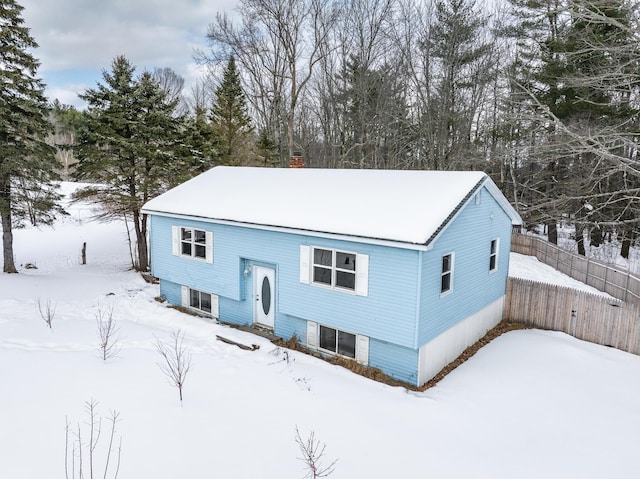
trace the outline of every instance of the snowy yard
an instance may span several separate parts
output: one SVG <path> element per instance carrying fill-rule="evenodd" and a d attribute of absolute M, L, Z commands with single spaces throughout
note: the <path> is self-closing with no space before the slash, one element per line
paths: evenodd
<path fill-rule="evenodd" d="M 159 287 L 145 283 L 136 273 L 128 271 L 129 257 L 123 223 L 89 223 L 89 207 L 76 206 L 52 228 L 15 230 L 16 265 L 35 264 L 37 269 L 20 269 L 20 274 L 0 276 L 0 478 L 64 478 L 65 423 L 86 428 L 85 402 L 95 398 L 101 416 L 115 410 L 121 414 L 116 436 L 123 438 L 119 478 L 194 479 L 217 477 L 252 478 L 300 478 L 306 475 L 294 437 L 296 425 L 304 437 L 313 431 L 326 448 L 325 464 L 338 459 L 332 478 L 619 478 L 636 476 L 640 425 L 640 357 L 573 339 L 565 334 L 534 330 L 514 331 L 499 337 L 429 391 L 418 393 L 373 382 L 305 354 L 283 351 L 261 338 L 181 313 L 155 301 Z M 159 369 L 155 338 L 165 340 L 179 327 L 193 355 L 193 368 L 186 379 L 184 403 Z M 118 321 L 121 350 L 118 356 L 103 362 L 99 355 L 96 311 L 112 307 Z M 511 274 L 570 285 L 530 257 L 514 256 Z M 56 306 L 51 330 L 38 312 L 38 299 Z M 261 347 L 248 352 L 216 340 L 216 334 Z M 88 266 L 79 265 L 82 242 L 87 241 Z M 108 439 L 105 417 L 99 450 Z M 96 450 L 99 471 L 105 451 Z"/>

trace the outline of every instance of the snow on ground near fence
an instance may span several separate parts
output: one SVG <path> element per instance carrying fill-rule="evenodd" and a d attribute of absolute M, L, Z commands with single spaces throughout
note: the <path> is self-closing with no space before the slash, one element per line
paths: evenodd
<path fill-rule="evenodd" d="M 158 287 L 146 283 L 128 269 L 129 256 L 123 224 L 88 222 L 89 206 L 78 205 L 52 228 L 16 230 L 16 264 L 34 263 L 39 269 L 22 269 L 19 275 L 0 275 L 0 476 L 9 478 L 64 477 L 65 422 L 85 428 L 84 401 L 97 400 L 99 414 L 119 411 L 118 436 L 122 436 L 122 459 L 118 478 L 195 479 L 215 477 L 256 478 L 304 477 L 305 473 L 294 438 L 296 425 L 304 438 L 312 431 L 325 446 L 326 463 L 338 459 L 332 478 L 424 477 L 437 478 L 591 478 L 636 476 L 640 423 L 640 357 L 580 341 L 560 333 L 533 330 L 512 332 L 498 338 L 430 390 L 418 393 L 379 384 L 304 354 L 280 350 L 262 338 L 180 313 L 157 302 Z M 193 355 L 193 368 L 186 380 L 184 405 L 157 365 L 160 358 L 153 345 L 156 337 L 164 340 L 179 327 Z M 105 363 L 99 357 L 95 313 L 112 306 L 119 324 L 122 352 Z M 37 311 L 37 299 L 56 306 L 53 328 L 49 330 Z M 246 351 L 216 340 L 217 334 L 248 344 L 259 344 L 258 351 Z M 104 430 L 95 458 L 100 473 L 107 435 Z M 82 242 L 87 241 L 88 266 L 79 265 Z"/>
<path fill-rule="evenodd" d="M 610 295 L 575 279 L 541 262 L 534 256 L 523 255 L 518 253 L 510 253 L 509 276 L 521 278 L 575 289 L 593 294 L 611 297 Z"/>

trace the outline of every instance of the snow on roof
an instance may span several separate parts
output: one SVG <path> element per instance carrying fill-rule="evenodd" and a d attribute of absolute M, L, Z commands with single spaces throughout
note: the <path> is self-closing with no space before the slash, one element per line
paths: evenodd
<path fill-rule="evenodd" d="M 485 173 L 444 171 L 283 168 L 227 167 L 216 167 L 151 200 L 142 208 L 145 213 L 184 216 L 309 231 L 419 244 L 425 244 L 450 218 L 482 181 L 491 181 Z"/>

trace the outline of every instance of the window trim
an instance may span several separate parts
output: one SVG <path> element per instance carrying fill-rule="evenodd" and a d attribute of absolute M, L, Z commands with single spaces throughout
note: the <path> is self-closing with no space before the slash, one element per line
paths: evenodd
<path fill-rule="evenodd" d="M 441 265 L 440 282 L 440 297 L 445 296 L 453 292 L 454 284 L 454 265 L 455 257 L 454 252 L 450 252 L 442 255 L 440 265 Z M 448 289 L 444 290 L 442 283 L 444 276 L 448 274 L 449 276 L 449 282 Z M 449 263 L 449 269 L 446 271 L 444 271 L 444 258 L 448 256 L 450 257 Z"/>
<path fill-rule="evenodd" d="M 172 254 L 179 257 L 212 264 L 213 262 L 213 232 L 202 228 L 188 226 L 174 225 L 172 228 Z M 196 246 L 202 247 L 203 245 L 205 255 L 204 257 L 196 256 Z M 204 233 L 204 243 L 200 242 L 196 242 L 196 232 Z M 183 244 L 191 244 L 191 254 L 187 254 L 183 253 Z M 183 232 L 187 230 L 191 232 L 191 239 L 188 241 L 183 239 Z"/>
<path fill-rule="evenodd" d="M 332 248 L 316 246 L 311 246 L 311 251 L 310 266 L 311 284 L 333 290 L 337 290 L 349 293 L 356 294 L 358 277 L 358 264 L 359 266 L 358 255 L 356 252 Z M 348 270 L 337 266 L 337 257 L 338 253 L 352 255 L 355 265 L 353 270 Z M 320 264 L 315 262 L 315 250 L 331 251 L 331 265 L 329 266 Z M 318 267 L 331 271 L 331 284 L 325 283 L 315 280 L 315 268 Z M 337 278 L 338 272 L 353 275 L 353 288 L 337 285 Z"/>
<path fill-rule="evenodd" d="M 181 298 L 182 307 L 199 315 L 210 317 L 217 319 L 219 318 L 219 299 L 218 295 L 187 286 L 182 286 Z M 199 303 L 202 304 L 202 294 L 210 295 L 211 311 L 207 311 L 195 306 L 191 306 L 191 299 L 192 293 L 199 293 Z"/>
<path fill-rule="evenodd" d="M 180 255 L 193 258 L 194 259 L 202 260 L 206 261 L 207 255 L 207 234 L 206 230 L 188 227 L 180 227 Z M 189 254 L 184 253 L 183 245 L 185 244 L 190 246 L 191 253 Z M 197 255 L 198 246 L 204 249 L 204 256 Z M 197 240 L 198 232 L 200 236 L 204 235 L 204 243 Z M 184 239 L 185 232 L 190 232 L 188 241 Z"/>
<path fill-rule="evenodd" d="M 357 335 L 349 332 L 321 324 L 318 324 L 318 348 L 320 351 L 330 353 L 334 355 L 351 359 L 356 359 L 357 355 Z M 338 352 L 340 348 L 339 343 L 340 333 L 347 334 L 353 337 L 353 356 L 351 356 Z M 335 343 L 335 350 L 328 349 L 321 347 L 322 335 L 322 328 L 334 331 Z"/>
<path fill-rule="evenodd" d="M 369 365 L 370 338 L 366 336 L 318 323 L 314 321 L 307 321 L 307 346 L 311 349 L 316 350 L 322 353 L 354 360 L 357 362 L 366 366 Z M 355 349 L 353 358 L 341 354 L 337 352 L 337 341 L 339 332 L 350 334 L 355 336 Z M 334 330 L 336 335 L 336 351 L 320 348 L 320 328 L 323 327 Z"/>
<path fill-rule="evenodd" d="M 496 272 L 498 270 L 499 262 L 499 251 L 500 243 L 499 238 L 495 238 L 491 240 L 490 244 L 489 267 L 489 274 Z M 491 253 L 491 248 L 495 243 L 495 251 Z M 493 268 L 491 267 L 493 258 Z"/>

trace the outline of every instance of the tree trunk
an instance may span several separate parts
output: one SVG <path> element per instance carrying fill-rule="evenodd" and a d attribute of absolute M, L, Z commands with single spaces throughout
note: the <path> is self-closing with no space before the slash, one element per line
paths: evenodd
<path fill-rule="evenodd" d="M 3 178 L 0 182 L 0 212 L 3 234 L 3 252 L 4 262 L 3 271 L 6 273 L 18 273 L 14 263 L 13 252 L 13 239 L 11 219 L 11 191 L 10 180 L 7 178 Z"/>
<path fill-rule="evenodd" d="M 621 249 L 620 256 L 626 259 L 629 259 L 629 255 L 632 241 L 633 237 L 632 228 L 622 227 L 622 236 Z"/>
<path fill-rule="evenodd" d="M 141 216 L 139 211 L 133 211 L 133 219 L 136 237 L 136 243 L 138 258 L 138 264 L 134 266 L 140 271 L 147 271 L 149 268 L 148 254 L 147 239 L 146 235 L 147 231 L 147 216 L 143 215 Z"/>
<path fill-rule="evenodd" d="M 557 224 L 554 222 L 550 222 L 547 224 L 548 232 L 548 241 L 552 243 L 553 244 L 557 245 Z"/>
<path fill-rule="evenodd" d="M 576 224 L 575 227 L 575 238 L 577 243 L 578 253 L 578 254 L 582 256 L 586 256 L 586 252 L 584 242 L 584 226 L 580 224 Z"/>
<path fill-rule="evenodd" d="M 593 227 L 590 232 L 590 245 L 594 247 L 599 247 L 603 242 L 603 237 L 602 230 L 598 227 Z"/>

